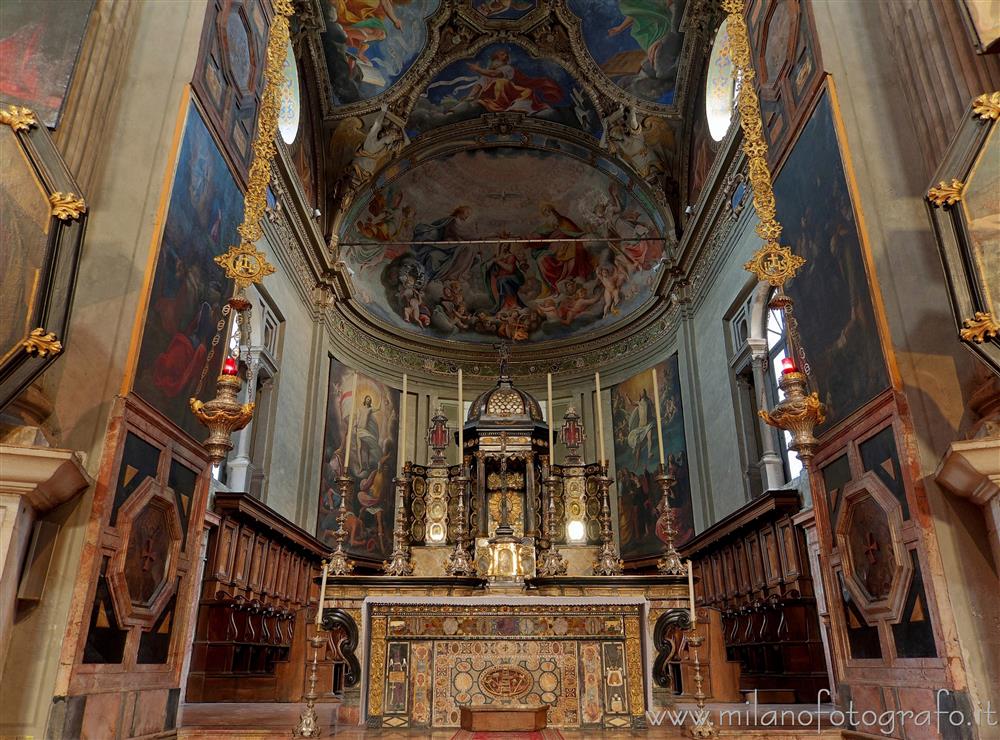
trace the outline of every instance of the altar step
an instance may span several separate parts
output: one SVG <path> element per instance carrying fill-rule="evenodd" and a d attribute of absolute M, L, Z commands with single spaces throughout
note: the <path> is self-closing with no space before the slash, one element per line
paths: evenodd
<path fill-rule="evenodd" d="M 178 740 L 271 740 L 275 738 L 289 739 L 292 728 L 297 725 L 304 705 L 300 703 L 207 702 L 203 703 L 185 703 L 180 709 L 177 734 Z M 315 704 L 320 727 L 325 729 L 323 736 L 330 736 L 337 723 L 340 701 L 329 701 Z"/>
<path fill-rule="evenodd" d="M 745 688 L 739 690 L 745 702 L 752 702 L 756 693 L 756 699 L 758 703 L 765 704 L 794 704 L 796 701 L 796 693 L 794 689 L 756 689 Z"/>

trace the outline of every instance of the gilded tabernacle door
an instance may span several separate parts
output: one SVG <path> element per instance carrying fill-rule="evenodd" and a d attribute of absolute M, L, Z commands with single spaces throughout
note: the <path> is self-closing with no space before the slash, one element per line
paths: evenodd
<path fill-rule="evenodd" d="M 362 620 L 369 639 L 362 684 L 362 714 L 368 727 L 458 728 L 463 707 L 523 708 L 548 706 L 548 726 L 570 728 L 627 728 L 644 726 L 647 698 L 645 642 L 646 602 L 644 598 L 410 597 L 369 597 L 364 603 Z"/>

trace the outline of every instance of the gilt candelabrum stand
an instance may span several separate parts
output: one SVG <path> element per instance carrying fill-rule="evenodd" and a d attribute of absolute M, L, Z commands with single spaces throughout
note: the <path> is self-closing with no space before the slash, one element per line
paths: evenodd
<path fill-rule="evenodd" d="M 318 655 L 320 647 L 325 643 L 326 637 L 320 634 L 323 629 L 321 617 L 325 595 L 322 586 L 317 607 L 319 612 L 313 636 L 308 640 L 313 647 L 313 652 L 308 681 L 308 690 L 304 697 L 306 703 L 300 716 L 298 724 L 291 730 L 294 738 L 319 738 L 322 734 L 319 722 L 319 718 L 315 708 L 316 702 L 319 697 L 316 688 L 318 677 Z M 323 565 L 324 573 L 323 582 L 325 586 L 329 563 L 324 560 Z"/>
<path fill-rule="evenodd" d="M 711 712 L 706 707 L 706 696 L 703 689 L 704 679 L 701 669 L 699 650 L 704 641 L 704 636 L 698 632 L 698 624 L 696 620 L 691 620 L 687 629 L 688 633 L 687 641 L 692 651 L 693 658 L 695 691 L 694 696 L 698 709 L 694 716 L 694 724 L 688 729 L 693 738 L 712 738 L 717 736 L 718 732 L 711 718 Z"/>
<path fill-rule="evenodd" d="M 610 480 L 607 475 L 607 468 L 605 463 L 601 462 L 598 480 L 602 501 L 602 508 L 600 516 L 602 545 L 594 569 L 594 575 L 611 576 L 623 574 L 623 565 L 617 546 L 614 541 L 614 535 L 612 527 L 610 504 Z"/>
<path fill-rule="evenodd" d="M 383 561 L 383 569 L 385 574 L 391 576 L 411 576 L 414 570 L 410 557 L 410 551 L 408 531 L 408 494 L 411 476 L 409 464 L 407 464 L 401 476 L 397 477 L 395 481 L 396 495 L 396 513 L 393 534 L 393 550 L 388 561 Z"/>
<path fill-rule="evenodd" d="M 676 531 L 675 523 L 671 501 L 676 483 L 676 478 L 670 473 L 665 471 L 661 463 L 656 478 L 661 491 L 661 502 L 660 506 L 664 523 L 665 545 L 664 556 L 658 561 L 657 568 L 660 573 L 668 575 L 684 575 L 687 571 L 675 547 Z"/>
<path fill-rule="evenodd" d="M 335 534 L 336 548 L 330 559 L 329 572 L 333 575 L 347 575 L 352 573 L 354 569 L 354 563 L 348 556 L 344 548 L 344 541 L 346 537 L 346 530 L 345 526 L 347 513 L 347 500 L 351 490 L 351 479 L 345 475 L 337 478 L 337 485 L 340 496 L 340 505 L 337 517 L 338 528 Z"/>
<path fill-rule="evenodd" d="M 543 484 L 546 498 L 544 524 L 544 530 L 542 534 L 541 545 L 542 552 L 537 569 L 538 574 L 544 576 L 557 576 L 566 574 L 568 565 L 562 554 L 555 546 L 556 532 L 556 522 L 555 493 L 557 484 L 550 465 L 546 465 L 543 471 Z"/>
<path fill-rule="evenodd" d="M 447 574 L 453 576 L 467 576 L 475 574 L 476 569 L 468 550 L 467 520 L 465 501 L 470 480 L 463 460 L 459 475 L 454 481 L 453 492 L 457 495 L 456 514 L 455 546 L 453 551 L 448 557 L 445 568 Z"/>

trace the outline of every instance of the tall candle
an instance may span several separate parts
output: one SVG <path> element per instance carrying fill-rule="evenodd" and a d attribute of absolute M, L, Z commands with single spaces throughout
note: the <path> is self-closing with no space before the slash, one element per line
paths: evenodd
<path fill-rule="evenodd" d="M 325 592 L 328 574 L 328 561 L 324 560 L 322 563 L 322 574 L 321 587 L 319 595 L 315 622 L 317 627 L 321 626 L 323 606 L 325 598 Z"/>
<path fill-rule="evenodd" d="M 596 400 L 597 421 L 599 446 L 599 463 L 603 465 L 605 462 L 605 445 L 603 415 L 602 400 L 600 378 L 599 372 L 595 372 Z"/>
<path fill-rule="evenodd" d="M 665 465 L 665 461 L 662 430 L 662 423 L 660 399 L 656 369 L 655 367 L 650 370 L 652 378 L 656 423 L 659 457 L 659 462 L 661 467 Z"/>
<path fill-rule="evenodd" d="M 408 422 L 407 415 L 408 376 L 404 373 L 403 377 L 401 397 L 401 405 L 399 419 L 399 444 L 397 469 L 397 475 L 401 477 L 404 467 L 407 445 Z"/>
<path fill-rule="evenodd" d="M 687 562 L 687 570 L 689 591 L 690 613 L 690 620 L 693 628 L 697 621 L 696 613 L 696 609 L 692 562 L 689 558 Z"/>
<path fill-rule="evenodd" d="M 554 462 L 554 424 L 552 400 L 552 376 L 549 372 L 547 375 L 547 402 L 548 434 L 549 464 L 551 466 Z"/>
<path fill-rule="evenodd" d="M 358 373 L 355 372 L 352 388 L 351 399 L 351 411 L 349 415 L 346 444 L 343 475 L 348 475 L 353 432 L 358 404 L 357 397 Z"/>
<path fill-rule="evenodd" d="M 459 367 L 458 374 L 458 437 L 459 459 L 460 472 L 464 465 L 464 410 L 463 387 L 463 370 Z"/>

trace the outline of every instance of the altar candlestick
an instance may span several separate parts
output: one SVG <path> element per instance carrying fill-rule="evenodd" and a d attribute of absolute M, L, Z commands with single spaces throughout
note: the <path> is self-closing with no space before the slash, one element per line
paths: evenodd
<path fill-rule="evenodd" d="M 692 562 L 689 558 L 687 562 L 687 569 L 689 593 L 690 611 L 690 619 L 693 629 L 697 622 L 695 596 L 693 576 L 693 569 Z"/>
<path fill-rule="evenodd" d="M 463 388 L 463 371 L 460 367 L 458 370 L 458 439 L 460 475 L 464 464 L 464 411 Z"/>
<path fill-rule="evenodd" d="M 322 574 L 321 587 L 318 601 L 315 624 L 318 628 L 321 625 L 324 600 L 328 574 L 328 563 L 325 559 L 322 563 Z"/>
<path fill-rule="evenodd" d="M 355 421 L 357 406 L 357 397 L 358 373 L 355 372 L 352 388 L 351 401 L 351 411 L 349 415 L 344 462 L 344 468 L 343 475 L 348 475 L 353 430 Z"/>
<path fill-rule="evenodd" d="M 656 369 L 655 367 L 650 370 L 652 378 L 656 423 L 658 444 L 659 462 L 661 467 L 665 466 L 665 460 L 662 430 L 662 421 L 660 399 Z"/>
<path fill-rule="evenodd" d="M 595 372 L 596 402 L 597 419 L 599 447 L 599 458 L 598 462 L 603 465 L 605 462 L 605 445 L 602 400 L 601 391 L 600 376 L 599 372 Z"/>
<path fill-rule="evenodd" d="M 402 379 L 401 405 L 399 419 L 399 444 L 397 469 L 397 475 L 401 477 L 404 467 L 406 452 L 406 445 L 408 428 L 407 413 L 408 376 L 404 372 Z"/>
<path fill-rule="evenodd" d="M 554 423 L 552 399 L 552 376 L 549 372 L 547 375 L 547 402 L 548 434 L 549 464 L 550 468 L 554 462 Z"/>

